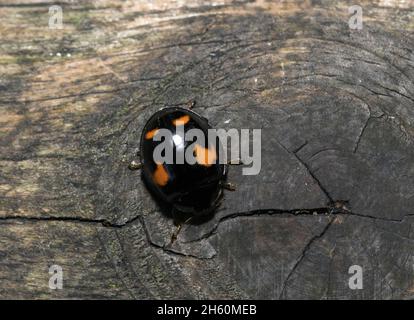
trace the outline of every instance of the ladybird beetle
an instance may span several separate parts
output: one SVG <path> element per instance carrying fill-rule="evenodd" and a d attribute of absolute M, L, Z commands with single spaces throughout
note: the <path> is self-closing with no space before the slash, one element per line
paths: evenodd
<path fill-rule="evenodd" d="M 146 123 L 142 131 L 140 143 L 140 162 L 132 161 L 129 166 L 130 169 L 141 169 L 141 174 L 145 184 L 153 196 L 171 209 L 174 217 L 180 220 L 208 216 L 219 206 L 223 193 L 223 188 L 234 190 L 234 185 L 226 182 L 228 164 L 219 161 L 223 148 L 221 143 L 215 135 L 214 142 L 209 140 L 208 130 L 212 128 L 209 124 L 207 119 L 192 110 L 195 102 L 191 102 L 188 108 L 180 107 L 166 107 L 153 114 Z M 172 163 L 154 161 L 154 151 L 162 143 L 170 146 L 174 155 Z M 198 140 L 188 139 L 185 135 L 192 129 L 197 129 L 204 134 L 204 144 L 197 144 Z M 191 164 L 186 160 L 179 163 L 177 153 L 185 154 L 190 147 L 196 162 Z M 154 139 L 160 129 L 167 129 L 172 135 L 163 139 Z"/>

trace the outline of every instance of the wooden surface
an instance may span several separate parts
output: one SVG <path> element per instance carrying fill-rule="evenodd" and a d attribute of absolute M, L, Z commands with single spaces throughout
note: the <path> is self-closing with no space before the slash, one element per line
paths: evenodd
<path fill-rule="evenodd" d="M 0 298 L 263 298 L 268 299 L 409 298 L 414 296 L 414 147 L 414 1 L 359 1 L 364 17 L 362 30 L 350 30 L 348 25 L 350 1 L 221 1 L 58 1 L 63 10 L 63 30 L 48 29 L 48 9 L 54 1 L 0 1 Z M 226 192 L 225 201 L 212 220 L 198 226 L 187 226 L 173 247 L 167 247 L 174 223 L 160 213 L 137 174 L 128 170 L 126 165 L 135 154 L 144 121 L 161 106 L 183 104 L 192 98 L 197 101 L 196 109 L 218 128 L 262 128 L 262 169 L 258 176 L 242 176 L 240 167 L 232 167 L 228 178 L 239 186 L 236 192 Z M 363 290 L 348 289 L 348 268 L 354 264 L 364 267 Z M 49 265 L 63 266 L 63 290 L 49 290 Z M 346 210 L 330 210 L 329 202 L 347 199 Z"/>

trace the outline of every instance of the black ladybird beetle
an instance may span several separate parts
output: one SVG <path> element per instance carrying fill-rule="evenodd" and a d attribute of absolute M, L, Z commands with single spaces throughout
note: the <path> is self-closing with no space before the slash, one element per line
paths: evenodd
<path fill-rule="evenodd" d="M 219 155 L 224 151 L 221 143 L 217 137 L 215 143 L 208 141 L 208 130 L 212 128 L 209 124 L 207 119 L 192 111 L 195 102 L 190 102 L 188 108 L 180 107 L 167 107 L 158 111 L 150 117 L 143 129 L 140 142 L 140 162 L 132 161 L 129 166 L 130 170 L 141 169 L 142 177 L 147 187 L 152 194 L 172 211 L 173 215 L 178 221 L 178 229 L 171 239 L 174 241 L 181 227 L 181 222 L 200 217 L 211 214 L 219 205 L 222 198 L 223 188 L 234 190 L 234 185 L 226 182 L 228 164 L 219 162 Z M 159 163 L 154 160 L 154 150 L 162 142 L 170 145 L 174 155 L 174 161 L 167 163 Z M 177 161 L 177 152 L 184 152 L 191 146 L 195 162 L 191 165 L 185 160 L 181 162 Z M 205 135 L 204 144 L 197 144 L 195 139 L 191 140 L 184 136 L 192 129 L 197 129 Z M 165 137 L 160 141 L 154 138 L 160 129 L 167 129 L 171 134 L 168 142 Z"/>

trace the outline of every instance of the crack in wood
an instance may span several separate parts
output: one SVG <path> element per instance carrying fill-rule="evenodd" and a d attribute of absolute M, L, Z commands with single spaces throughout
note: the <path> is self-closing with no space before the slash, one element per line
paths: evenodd
<path fill-rule="evenodd" d="M 288 153 L 291 154 L 296 158 L 298 162 L 302 164 L 302 165 L 313 179 L 319 187 L 321 191 L 325 194 L 325 196 L 329 199 L 330 203 L 333 203 L 334 201 L 333 197 L 330 194 L 313 172 L 309 165 L 299 157 L 297 153 L 301 150 L 304 145 L 301 147 L 296 151 L 292 152 L 281 143 L 278 140 L 278 144 Z"/>
<path fill-rule="evenodd" d="M 234 213 L 221 218 L 218 221 L 210 231 L 195 239 L 189 241 L 185 241 L 182 243 L 192 243 L 207 239 L 216 234 L 220 224 L 226 221 L 242 217 L 256 217 L 266 215 L 271 216 L 275 215 L 280 216 L 311 216 L 320 217 L 321 215 L 328 216 L 351 216 L 381 221 L 385 222 L 400 223 L 404 221 L 407 217 L 414 216 L 414 214 L 409 214 L 405 215 L 400 219 L 385 218 L 362 214 L 353 212 L 347 209 L 341 208 L 336 208 L 334 204 L 342 202 L 344 200 L 338 200 L 333 202 L 327 207 L 303 209 L 294 209 L 290 210 L 280 209 L 270 209 L 250 210 L 250 211 Z"/>
<path fill-rule="evenodd" d="M 307 253 L 310 249 L 313 243 L 318 240 L 322 238 L 326 233 L 330 227 L 333 223 L 335 219 L 330 219 L 330 220 L 324 228 L 320 233 L 312 237 L 305 246 L 301 254 L 297 260 L 293 267 L 290 271 L 284 282 L 279 296 L 279 300 L 283 298 L 288 285 L 288 283 L 291 277 L 304 259 Z"/>

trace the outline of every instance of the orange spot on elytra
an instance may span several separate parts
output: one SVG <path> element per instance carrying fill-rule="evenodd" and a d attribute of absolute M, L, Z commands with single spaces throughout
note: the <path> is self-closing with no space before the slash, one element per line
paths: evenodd
<path fill-rule="evenodd" d="M 160 186 L 165 186 L 167 183 L 169 179 L 168 173 L 167 172 L 163 164 L 157 164 L 157 167 L 153 175 L 153 178 L 156 184 Z"/>
<path fill-rule="evenodd" d="M 209 148 L 204 148 L 196 143 L 194 150 L 195 155 L 197 163 L 201 165 L 209 167 L 210 166 L 214 163 L 217 157 L 216 152 L 214 148 L 208 149 Z"/>
<path fill-rule="evenodd" d="M 183 125 L 189 122 L 190 121 L 190 117 L 189 115 L 186 115 L 182 116 L 172 121 L 175 126 L 182 125 Z"/>
<path fill-rule="evenodd" d="M 156 129 L 151 130 L 146 133 L 145 135 L 145 139 L 147 139 L 148 140 L 153 138 L 158 131 L 157 127 Z"/>

